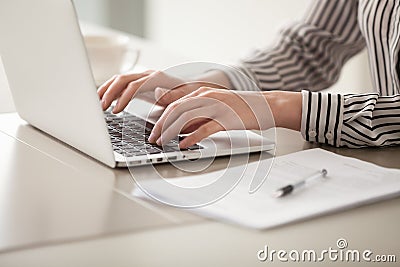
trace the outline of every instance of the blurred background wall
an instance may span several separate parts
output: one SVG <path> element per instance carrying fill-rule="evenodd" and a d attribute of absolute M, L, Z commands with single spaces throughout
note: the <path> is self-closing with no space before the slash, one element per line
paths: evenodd
<path fill-rule="evenodd" d="M 162 47 L 193 60 L 202 60 L 222 63 L 233 62 L 248 52 L 251 48 L 267 46 L 273 42 L 283 25 L 293 20 L 300 19 L 312 0 L 217 0 L 80 0 L 74 0 L 80 18 L 86 21 L 117 29 L 146 38 L 155 42 Z M 369 76 L 368 62 L 365 51 L 351 60 L 344 68 L 340 81 L 331 89 L 336 92 L 367 92 L 372 88 Z"/>
<path fill-rule="evenodd" d="M 145 0 L 73 0 L 79 17 L 81 20 L 109 27 L 123 31 L 143 37 L 144 33 L 146 20 L 145 15 Z"/>

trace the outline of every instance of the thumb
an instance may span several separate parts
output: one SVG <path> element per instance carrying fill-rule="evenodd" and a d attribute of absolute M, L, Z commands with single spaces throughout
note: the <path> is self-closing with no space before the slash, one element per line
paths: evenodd
<path fill-rule="evenodd" d="M 155 89 L 155 95 L 156 103 L 159 105 L 163 106 L 167 106 L 178 99 L 184 96 L 185 95 L 184 91 L 180 88 L 170 90 L 168 89 L 158 87 L 158 88 Z"/>

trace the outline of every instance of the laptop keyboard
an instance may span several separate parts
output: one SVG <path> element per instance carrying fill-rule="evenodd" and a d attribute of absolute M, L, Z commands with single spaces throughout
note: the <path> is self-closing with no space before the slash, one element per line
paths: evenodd
<path fill-rule="evenodd" d="M 162 146 L 162 147 L 148 142 L 148 138 L 151 132 L 153 125 L 138 117 L 126 112 L 116 115 L 109 111 L 105 111 L 105 119 L 107 123 L 108 131 L 110 135 L 111 141 L 114 151 L 127 157 L 173 152 L 185 150 L 196 150 L 204 148 L 198 145 L 194 145 L 185 149 L 179 149 L 178 144 L 181 137 L 172 140 L 168 143 Z"/>

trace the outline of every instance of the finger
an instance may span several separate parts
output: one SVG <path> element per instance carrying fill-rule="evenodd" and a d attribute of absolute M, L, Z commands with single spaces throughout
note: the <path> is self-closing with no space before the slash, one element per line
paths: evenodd
<path fill-rule="evenodd" d="M 156 104 L 162 106 L 166 107 L 167 106 L 173 102 L 181 98 L 186 95 L 185 88 L 183 87 L 170 90 L 158 87 L 155 91 Z"/>
<path fill-rule="evenodd" d="M 120 97 L 119 95 L 118 100 L 113 110 L 113 113 L 117 113 L 122 111 L 136 94 L 141 86 L 152 76 L 148 75 L 137 80 L 130 82 L 126 87 L 126 89 L 122 91 Z"/>
<path fill-rule="evenodd" d="M 161 116 L 155 124 L 149 137 L 149 142 L 155 143 L 159 139 L 161 135 L 162 128 L 167 120 L 167 125 L 170 125 L 173 121 L 177 120 L 180 115 L 184 113 L 200 107 L 203 103 L 197 99 L 192 98 L 190 99 L 183 99 L 185 100 L 180 99 L 176 101 L 171 104 L 166 108 Z"/>
<path fill-rule="evenodd" d="M 103 109 L 104 107 L 108 108 L 115 99 L 117 99 L 126 88 L 127 85 L 131 82 L 137 80 L 141 78 L 149 75 L 148 71 L 143 73 L 135 74 L 126 74 L 117 76 L 111 83 L 107 89 L 106 90 L 102 97 L 103 105 Z"/>
<path fill-rule="evenodd" d="M 183 84 L 184 83 L 182 79 L 168 74 L 162 71 L 157 71 L 151 74 L 152 79 L 148 79 L 150 80 L 143 86 L 143 91 L 153 90 L 158 87 L 167 88 L 176 88 Z"/>
<path fill-rule="evenodd" d="M 205 86 L 201 87 L 190 93 L 186 95 L 181 98 L 183 100 L 189 98 L 191 98 L 199 96 L 207 92 L 209 92 L 215 90 L 214 88 L 208 87 L 203 87 Z"/>
<path fill-rule="evenodd" d="M 177 116 L 172 116 L 175 111 L 171 114 L 172 119 L 168 118 L 162 126 L 161 132 L 161 136 L 159 138 L 156 143 L 159 145 L 167 143 L 174 138 L 186 127 L 191 127 L 195 123 L 203 122 L 203 124 L 210 120 L 213 115 L 212 111 L 207 107 L 202 107 L 195 109 L 191 110 L 180 113 L 178 118 L 174 118 Z"/>
<path fill-rule="evenodd" d="M 194 119 L 186 124 L 181 131 L 180 134 L 188 134 L 193 132 L 199 128 L 202 125 L 211 120 L 212 119 L 202 118 L 197 118 L 199 119 Z"/>
<path fill-rule="evenodd" d="M 98 94 L 100 99 L 102 99 L 103 96 L 106 91 L 115 79 L 116 79 L 117 75 L 115 75 L 112 77 L 100 86 L 97 91 Z"/>
<path fill-rule="evenodd" d="M 186 148 L 191 146 L 199 142 L 210 135 L 218 132 L 224 130 L 220 124 L 213 120 L 212 120 L 200 126 L 197 130 L 190 134 L 186 137 L 179 143 L 179 147 L 182 148 Z"/>
<path fill-rule="evenodd" d="M 166 75 L 166 74 L 160 71 L 156 71 L 151 73 L 148 75 L 141 78 L 135 80 L 126 85 L 126 89 L 121 92 L 121 94 L 113 111 L 115 113 L 122 111 L 133 97 L 138 93 L 142 93 L 147 91 L 154 90 L 156 87 L 165 85 L 169 88 L 172 88 L 183 82 L 182 81 L 174 77 Z"/>
<path fill-rule="evenodd" d="M 217 89 L 222 89 L 220 86 L 216 85 L 213 88 L 205 86 L 199 86 L 200 82 L 194 82 L 182 84 L 170 90 L 162 88 L 156 89 L 155 93 L 155 97 L 157 101 L 156 104 L 163 106 L 167 106 L 173 102 L 181 98 L 187 98 L 200 95 L 206 91 Z M 208 85 L 213 85 L 212 83 Z"/>

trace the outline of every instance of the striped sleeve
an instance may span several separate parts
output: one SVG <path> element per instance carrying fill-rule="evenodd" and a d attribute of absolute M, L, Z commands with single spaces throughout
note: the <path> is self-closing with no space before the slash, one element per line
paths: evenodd
<path fill-rule="evenodd" d="M 335 83 L 345 62 L 365 47 L 365 41 L 358 25 L 357 16 L 358 0 L 320 0 L 314 2 L 303 20 L 293 24 L 283 30 L 276 44 L 271 48 L 256 50 L 234 67 L 247 76 L 247 80 L 233 70 L 226 72 L 231 82 L 233 89 L 242 90 L 254 90 L 249 79 L 256 83 L 261 90 L 281 90 L 300 91 L 305 88 L 314 91 L 324 89 Z"/>
<path fill-rule="evenodd" d="M 354 148 L 369 146 L 377 146 L 400 145 L 400 95 L 386 96 L 380 96 L 376 93 L 368 94 L 348 94 L 344 95 L 324 93 L 318 93 L 307 91 L 302 91 L 303 105 L 301 132 L 303 136 L 307 141 L 324 143 L 338 147 L 343 146 Z"/>
<path fill-rule="evenodd" d="M 253 80 L 261 90 L 279 90 L 302 91 L 302 110 L 301 133 L 307 141 L 323 143 L 338 147 L 343 146 L 352 147 L 400 145 L 400 87 L 399 83 L 400 65 L 400 2 L 396 0 L 321 0 L 314 2 L 309 12 L 302 21 L 294 24 L 283 31 L 276 45 L 270 49 L 257 50 L 248 57 L 243 59 L 237 67 L 249 80 Z M 334 94 L 315 92 L 328 87 L 335 83 L 345 62 L 351 57 L 363 49 L 367 47 L 370 60 L 370 67 L 376 93 L 368 94 Z M 250 84 L 233 73 L 227 73 L 234 88 L 241 90 L 251 90 Z"/>

